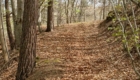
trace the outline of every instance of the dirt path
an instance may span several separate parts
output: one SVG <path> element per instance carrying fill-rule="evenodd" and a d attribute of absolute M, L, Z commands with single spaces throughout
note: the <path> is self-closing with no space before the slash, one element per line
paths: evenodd
<path fill-rule="evenodd" d="M 55 80 L 105 80 L 110 80 L 114 79 L 119 80 L 127 80 L 136 78 L 133 71 L 130 66 L 125 66 L 128 65 L 132 65 L 130 64 L 125 62 L 125 58 L 123 59 L 122 51 L 120 49 L 120 45 L 117 44 L 117 41 L 114 45 L 113 43 L 110 45 L 111 38 L 107 38 L 106 36 L 96 37 L 99 34 L 97 26 L 98 26 L 98 20 L 96 23 L 96 21 L 93 23 L 83 23 L 75 24 L 65 25 L 62 27 L 57 28 L 54 32 L 48 33 L 44 33 L 40 35 L 39 34 L 38 43 L 38 47 L 37 52 L 40 59 L 37 67 L 42 68 L 42 72 L 41 74 L 39 70 L 40 77 L 41 75 L 43 79 L 50 80 L 54 79 Z M 38 74 L 34 74 L 31 78 L 36 79 Z M 118 58 L 122 56 L 122 60 Z M 44 68 L 40 67 L 44 65 Z M 125 64 L 126 65 L 122 65 L 124 62 Z"/>
<path fill-rule="evenodd" d="M 30 76 L 28 80 L 132 80 L 136 79 L 136 75 L 135 74 L 131 68 L 131 64 L 129 60 L 125 58 L 121 49 L 121 45 L 119 45 L 118 41 L 113 43 L 114 39 L 115 38 L 108 38 L 107 36 L 103 36 L 97 37 L 97 35 L 102 33 L 98 33 L 98 21 L 94 21 L 93 23 L 81 23 L 65 25 L 57 28 L 52 32 L 48 33 L 42 33 L 38 35 L 37 46 L 37 65 L 33 74 L 33 75 Z M 9 78 L 5 78 L 6 80 L 11 79 Z"/>

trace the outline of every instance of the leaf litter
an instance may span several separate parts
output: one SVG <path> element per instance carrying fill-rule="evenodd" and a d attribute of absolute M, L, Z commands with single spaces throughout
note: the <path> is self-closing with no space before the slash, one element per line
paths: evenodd
<path fill-rule="evenodd" d="M 98 24 L 102 21 L 95 21 L 91 22 L 78 23 L 66 24 L 55 28 L 54 31 L 48 33 L 44 32 L 40 34 L 38 34 L 37 43 L 37 58 L 36 69 L 35 67 L 33 74 L 26 80 L 134 80 L 138 78 L 132 68 L 131 61 L 129 58 L 125 58 L 124 52 L 122 50 L 122 46 L 120 43 L 113 41 L 116 40 L 112 37 L 109 37 L 104 34 L 103 36 L 97 37 L 100 33 L 101 35 L 103 33 L 99 32 Z M 17 63 L 15 60 L 8 68 L 4 70 L 2 74 L 0 75 L 0 79 L 5 80 L 14 80 L 15 78 L 16 71 L 17 67 Z"/>

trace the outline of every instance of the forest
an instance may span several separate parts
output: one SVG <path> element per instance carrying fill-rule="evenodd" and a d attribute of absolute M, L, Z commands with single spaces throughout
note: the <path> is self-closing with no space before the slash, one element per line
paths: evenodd
<path fill-rule="evenodd" d="M 140 17 L 139 13 L 140 11 L 140 0 L 0 0 L 0 80 L 140 80 Z"/>

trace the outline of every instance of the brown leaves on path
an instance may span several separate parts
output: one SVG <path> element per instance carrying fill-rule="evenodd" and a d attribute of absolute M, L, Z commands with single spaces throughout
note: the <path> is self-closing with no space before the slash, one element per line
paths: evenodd
<path fill-rule="evenodd" d="M 134 80 L 137 78 L 132 68 L 130 60 L 124 57 L 122 50 L 121 44 L 118 44 L 120 43 L 113 41 L 116 40 L 112 37 L 103 36 L 97 37 L 99 33 L 98 31 L 98 27 L 97 27 L 100 22 L 101 21 L 93 21 L 95 22 L 83 23 L 76 23 L 63 25 L 59 27 L 58 28 L 57 26 L 53 32 L 45 33 L 45 32 L 38 35 L 37 44 L 37 60 L 36 67 L 33 74 L 27 79 L 30 80 Z M 3 78 L 4 79 L 11 79 L 15 77 L 12 77 L 8 76 Z M 11 71 L 16 71 L 13 69 L 11 69 Z M 6 72 L 2 74 L 6 74 Z"/>

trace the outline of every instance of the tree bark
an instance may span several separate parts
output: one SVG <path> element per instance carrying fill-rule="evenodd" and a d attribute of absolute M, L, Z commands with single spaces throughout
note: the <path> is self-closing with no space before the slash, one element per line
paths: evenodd
<path fill-rule="evenodd" d="M 84 17 L 85 11 L 84 12 L 85 9 L 83 8 L 87 6 L 87 1 L 85 0 L 81 0 L 80 5 L 80 10 L 79 14 L 78 19 L 79 22 L 84 21 Z"/>
<path fill-rule="evenodd" d="M 83 8 L 83 0 L 81 0 L 80 5 L 80 11 L 78 17 L 78 21 L 81 22 L 82 20 Z"/>
<path fill-rule="evenodd" d="M 52 28 L 53 24 L 53 18 L 52 20 L 53 16 L 52 14 L 53 12 L 53 0 L 51 0 L 48 2 L 48 6 L 47 19 L 47 27 L 46 32 L 50 32 Z"/>
<path fill-rule="evenodd" d="M 103 19 L 105 19 L 106 7 L 106 0 L 104 0 L 103 3 Z"/>
<path fill-rule="evenodd" d="M 35 66 L 36 52 L 36 41 L 37 39 L 36 30 L 38 15 L 38 0 L 23 0 L 25 1 L 24 3 L 24 7 L 23 22 L 22 27 L 23 25 L 22 30 L 22 37 L 21 41 L 20 50 L 19 60 L 18 67 L 16 75 L 16 80 L 26 80 L 32 73 Z"/>
<path fill-rule="evenodd" d="M 73 21 L 74 8 L 74 6 L 75 0 L 72 0 L 71 3 L 71 10 L 70 19 L 70 23 L 74 22 Z"/>
<path fill-rule="evenodd" d="M 14 27 L 15 29 L 16 23 L 16 7 L 15 6 L 16 0 L 11 0 L 12 12 L 13 21 Z"/>
<path fill-rule="evenodd" d="M 9 62 L 9 55 L 7 46 L 5 37 L 4 32 L 3 24 L 2 13 L 1 0 L 0 2 L 0 42 L 2 47 L 2 51 L 4 58 L 5 62 Z"/>
<path fill-rule="evenodd" d="M 20 46 L 20 42 L 22 33 L 22 26 L 23 16 L 24 4 L 24 0 L 17 0 L 17 13 L 16 26 L 14 28 L 15 40 L 16 48 L 17 50 Z"/>
<path fill-rule="evenodd" d="M 94 20 L 96 20 L 96 9 L 95 11 L 96 7 L 96 0 L 94 0 Z"/>
<path fill-rule="evenodd" d="M 57 26 L 59 26 L 61 24 L 62 20 L 62 1 L 60 0 L 58 0 L 58 4 L 57 13 L 58 14 L 57 17 Z"/>
<path fill-rule="evenodd" d="M 66 23 L 69 24 L 69 10 L 70 0 L 65 0 L 65 11 L 66 19 Z"/>
<path fill-rule="evenodd" d="M 38 11 L 39 16 L 38 17 L 38 31 L 41 33 L 42 32 L 41 27 L 41 6 Z"/>
<path fill-rule="evenodd" d="M 9 4 L 9 0 L 5 0 L 5 4 L 6 14 L 6 23 L 8 35 L 9 39 L 10 45 L 11 50 L 13 50 L 15 45 L 15 41 L 12 31 L 10 20 L 10 15 Z"/>

